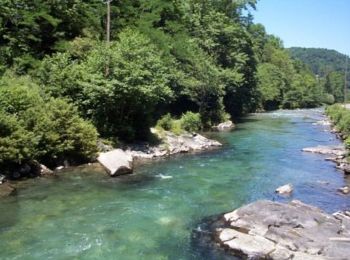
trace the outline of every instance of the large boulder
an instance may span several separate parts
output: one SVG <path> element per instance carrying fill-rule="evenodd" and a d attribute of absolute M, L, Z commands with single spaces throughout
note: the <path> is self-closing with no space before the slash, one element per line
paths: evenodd
<path fill-rule="evenodd" d="M 213 130 L 221 132 L 226 131 L 230 131 L 234 129 L 235 128 L 235 124 L 232 121 L 228 120 L 228 121 L 221 123 L 211 128 L 213 129 Z"/>
<path fill-rule="evenodd" d="M 285 204 L 264 200 L 252 203 L 228 213 L 223 216 L 225 224 L 216 228 L 216 238 L 218 245 L 226 249 L 233 254 L 244 258 L 253 259 L 296 259 L 300 260 L 309 259 L 349 259 L 350 253 L 350 212 L 337 213 L 333 215 L 327 214 L 317 208 L 295 201 Z"/>
<path fill-rule="evenodd" d="M 100 164 L 104 167 L 111 176 L 117 176 L 132 173 L 133 169 L 133 159 L 130 153 L 124 151 L 120 149 L 116 149 L 105 153 L 100 153 L 100 154 L 97 159 Z"/>

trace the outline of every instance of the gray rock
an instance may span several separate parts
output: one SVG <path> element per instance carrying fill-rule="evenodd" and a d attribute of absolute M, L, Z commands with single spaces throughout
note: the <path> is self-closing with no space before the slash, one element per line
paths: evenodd
<path fill-rule="evenodd" d="M 111 176 L 115 176 L 132 173 L 133 169 L 133 164 L 132 166 L 133 160 L 131 154 L 120 149 L 115 149 L 115 150 L 108 152 L 104 153 L 100 153 L 100 154 L 97 159 L 100 164 L 104 167 Z"/>
<path fill-rule="evenodd" d="M 316 153 L 326 155 L 328 155 L 343 156 L 347 154 L 347 152 L 344 146 L 343 145 L 340 145 L 336 146 L 322 146 L 303 148 L 302 151 L 307 152 Z"/>
<path fill-rule="evenodd" d="M 315 207 L 304 204 L 299 201 L 293 201 L 287 204 L 263 200 L 252 203 L 228 213 L 223 216 L 227 223 L 224 228 L 217 228 L 216 230 L 218 245 L 228 249 L 235 255 L 250 259 L 349 259 L 350 251 L 350 212 L 340 212 L 333 215 L 327 214 Z"/>
<path fill-rule="evenodd" d="M 215 126 L 212 128 L 213 130 L 221 132 L 226 131 L 230 131 L 234 129 L 235 128 L 235 124 L 232 121 L 228 120 L 228 121 L 218 124 L 220 125 Z"/>
<path fill-rule="evenodd" d="M 282 186 L 278 188 L 277 188 L 275 192 L 282 195 L 288 195 L 292 193 L 293 191 L 293 186 L 291 184 L 287 184 Z"/>

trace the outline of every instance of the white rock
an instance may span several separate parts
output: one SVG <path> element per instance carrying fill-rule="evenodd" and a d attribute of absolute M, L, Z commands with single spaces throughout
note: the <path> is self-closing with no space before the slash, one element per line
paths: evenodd
<path fill-rule="evenodd" d="M 304 152 L 316 153 L 320 154 L 329 155 L 343 156 L 346 155 L 347 152 L 344 146 L 343 145 L 339 145 L 337 146 L 320 146 L 304 148 L 301 150 Z"/>
<path fill-rule="evenodd" d="M 116 149 L 109 152 L 104 153 L 100 153 L 100 154 L 97 159 L 100 164 L 104 167 L 111 176 L 115 176 L 132 173 L 133 169 L 132 162 L 133 164 L 133 159 L 130 153 L 128 153 L 120 149 Z"/>
<path fill-rule="evenodd" d="M 287 184 L 282 186 L 278 188 L 277 188 L 275 192 L 279 194 L 286 195 L 287 195 L 293 192 L 293 186 L 291 184 Z"/>
<path fill-rule="evenodd" d="M 221 123 L 218 125 L 213 127 L 213 130 L 220 131 L 220 132 L 223 131 L 229 131 L 235 128 L 235 126 L 233 122 L 229 120 L 228 121 Z"/>
<path fill-rule="evenodd" d="M 349 194 L 350 192 L 350 187 L 346 186 L 345 187 L 339 188 L 338 191 L 342 192 L 344 194 Z"/>

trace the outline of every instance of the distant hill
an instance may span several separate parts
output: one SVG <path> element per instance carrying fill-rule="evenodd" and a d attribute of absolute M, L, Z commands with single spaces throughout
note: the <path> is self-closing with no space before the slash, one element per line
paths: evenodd
<path fill-rule="evenodd" d="M 345 55 L 334 50 L 325 49 L 319 48 L 309 48 L 293 47 L 288 49 L 291 55 L 294 59 L 298 59 L 309 65 L 313 72 L 318 75 L 322 77 L 326 76 L 330 71 L 336 71 L 343 72 L 345 68 L 346 55 Z"/>

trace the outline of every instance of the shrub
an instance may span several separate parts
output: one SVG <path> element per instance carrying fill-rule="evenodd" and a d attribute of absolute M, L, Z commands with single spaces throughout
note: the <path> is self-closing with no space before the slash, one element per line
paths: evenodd
<path fill-rule="evenodd" d="M 21 78 L 5 77 L 0 82 L 0 168 L 10 164 L 15 164 L 19 165 L 32 160 L 38 160 L 52 165 L 65 159 L 76 161 L 92 159 L 97 151 L 97 131 L 91 123 L 83 120 L 79 115 L 77 110 L 73 105 L 62 99 L 46 98 L 43 97 L 38 86 L 31 82 L 29 78 Z"/>
<path fill-rule="evenodd" d="M 189 112 L 185 112 L 187 113 L 183 114 L 180 120 L 181 122 L 181 128 L 185 130 L 186 131 L 192 132 L 196 132 L 200 130 L 202 128 L 202 124 L 200 115 L 197 113 Z"/>
<path fill-rule="evenodd" d="M 22 126 L 22 122 L 14 115 L 10 115 L 6 113 L 2 110 L 0 110 L 0 167 L 9 164 L 21 164 L 22 162 L 34 157 L 35 153 L 35 147 L 36 145 L 34 135 L 33 133 L 27 130 Z"/>
<path fill-rule="evenodd" d="M 159 128 L 164 129 L 162 130 L 170 131 L 172 129 L 173 121 L 174 121 L 171 116 L 169 112 L 168 114 L 165 115 L 160 118 L 157 122 L 156 127 Z"/>
<path fill-rule="evenodd" d="M 350 111 L 347 109 L 341 106 L 336 104 L 337 105 L 333 105 L 326 108 L 326 112 L 327 114 L 331 119 L 334 123 L 337 129 L 342 132 L 342 134 L 346 137 L 350 135 Z"/>

